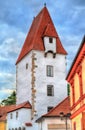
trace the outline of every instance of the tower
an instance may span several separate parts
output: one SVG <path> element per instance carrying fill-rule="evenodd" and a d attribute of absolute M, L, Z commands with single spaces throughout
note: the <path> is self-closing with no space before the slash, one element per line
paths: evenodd
<path fill-rule="evenodd" d="M 17 99 L 17 104 L 21 103 L 25 101 L 29 100 L 32 106 L 32 118 L 37 117 L 37 118 L 43 114 L 44 114 L 54 106 L 60 102 L 64 97 L 66 97 L 67 92 L 66 85 L 65 77 L 66 75 L 66 55 L 67 53 L 63 47 L 55 28 L 49 13 L 46 7 L 44 7 L 40 12 L 34 19 L 30 28 L 30 29 L 18 58 L 16 64 L 16 79 Z"/>

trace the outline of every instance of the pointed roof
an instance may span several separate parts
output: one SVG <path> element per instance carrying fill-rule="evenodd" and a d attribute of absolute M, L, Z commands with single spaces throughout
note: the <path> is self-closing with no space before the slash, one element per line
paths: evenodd
<path fill-rule="evenodd" d="M 41 118 L 46 117 L 56 117 L 60 116 L 60 113 L 63 112 L 64 114 L 65 115 L 69 113 L 70 113 L 70 102 L 69 97 L 66 97 L 65 99 L 52 109 L 46 114 L 45 114 L 37 120 L 38 122 Z"/>
<path fill-rule="evenodd" d="M 34 19 L 32 23 L 31 27 L 28 33 L 25 41 L 21 51 L 18 58 L 16 62 L 16 64 L 26 55 L 32 50 L 38 50 L 43 51 L 45 50 L 43 42 L 43 36 L 49 36 L 56 37 L 56 42 L 57 46 L 56 49 L 56 53 L 67 54 L 67 53 L 63 47 L 61 43 L 55 28 L 49 13 L 46 7 L 44 7 L 40 12 Z M 49 28 L 50 27 L 52 28 Z"/>

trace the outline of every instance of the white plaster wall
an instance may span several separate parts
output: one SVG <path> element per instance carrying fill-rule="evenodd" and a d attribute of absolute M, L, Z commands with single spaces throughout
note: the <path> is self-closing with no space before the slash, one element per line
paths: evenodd
<path fill-rule="evenodd" d="M 17 128 L 25 126 L 26 130 L 28 130 L 28 128 L 26 128 L 25 123 L 30 122 L 31 122 L 31 109 L 30 109 L 23 108 L 19 109 L 15 111 L 11 112 L 7 114 L 7 119 L 8 129 L 11 128 L 9 129 L 16 128 Z M 14 118 L 10 119 L 10 115 L 12 113 L 13 117 Z M 18 112 L 18 118 L 16 118 L 16 112 Z"/>
<path fill-rule="evenodd" d="M 17 92 L 16 90 L 17 94 L 17 104 L 21 103 L 28 100 L 31 102 L 31 63 L 32 65 L 31 60 L 31 52 L 21 60 L 16 66 L 16 86 Z M 26 63 L 28 63 L 28 69 L 26 69 Z"/>
<path fill-rule="evenodd" d="M 49 37 L 44 37 L 44 42 L 45 48 L 45 52 L 48 52 L 50 50 L 54 52 L 55 54 L 56 52 L 56 38 L 53 38 L 53 43 L 49 43 Z"/>
<path fill-rule="evenodd" d="M 61 101 L 67 96 L 67 88 L 65 79 L 66 75 L 66 60 L 65 55 L 63 55 L 57 54 L 55 59 L 54 57 L 53 59 L 53 55 L 49 53 L 46 58 L 45 56 L 44 58 L 44 52 L 35 51 L 37 59 L 36 61 L 36 65 L 38 66 L 36 69 L 35 77 L 36 77 L 35 87 L 37 91 L 36 94 L 36 108 L 38 116 L 36 117 L 40 117 L 43 114 L 47 113 L 47 107 L 50 106 L 54 106 L 56 105 Z M 46 74 L 46 66 L 48 65 L 52 65 L 54 68 L 54 76 L 52 77 L 48 77 Z M 47 96 L 47 85 L 54 85 L 54 96 Z"/>
<path fill-rule="evenodd" d="M 38 130 L 48 130 L 48 124 L 65 124 L 66 126 L 66 121 L 65 117 L 62 121 L 60 118 L 54 118 L 56 117 L 52 118 L 45 118 L 41 121 L 38 123 Z M 67 130 L 71 130 L 71 120 L 69 119 L 67 119 L 67 123 L 70 125 L 70 129 Z M 60 130 L 64 130 L 66 129 L 62 129 Z"/>

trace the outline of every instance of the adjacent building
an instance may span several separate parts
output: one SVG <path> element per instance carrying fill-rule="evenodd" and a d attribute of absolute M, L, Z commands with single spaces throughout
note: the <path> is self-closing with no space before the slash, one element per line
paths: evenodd
<path fill-rule="evenodd" d="M 7 112 L 15 108 L 15 105 L 12 105 L 8 106 L 0 106 L 0 130 L 6 130 L 7 128 Z"/>
<path fill-rule="evenodd" d="M 6 130 L 31 130 L 32 126 L 31 117 L 31 111 L 32 107 L 30 103 L 27 101 L 18 105 L 15 105 L 15 107 L 7 112 L 7 127 L 10 128 Z"/>
<path fill-rule="evenodd" d="M 69 72 L 67 76 L 67 78 L 66 78 L 70 85 L 70 98 L 71 112 L 72 116 L 71 114 L 72 124 L 72 130 L 85 130 L 85 35 L 84 37 L 81 44 L 79 49 L 73 62 Z"/>
<path fill-rule="evenodd" d="M 38 118 L 36 122 L 38 123 L 38 130 L 65 130 L 63 129 L 67 130 L 71 130 L 71 125 L 70 114 L 71 116 L 70 111 L 70 102 L 69 97 L 66 97 L 66 98 L 51 110 L 46 114 L 42 115 L 39 119 Z"/>

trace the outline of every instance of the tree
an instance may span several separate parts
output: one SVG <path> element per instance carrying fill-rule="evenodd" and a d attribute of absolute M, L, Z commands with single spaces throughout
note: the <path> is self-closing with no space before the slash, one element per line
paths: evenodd
<path fill-rule="evenodd" d="M 14 90 L 12 93 L 8 98 L 1 101 L 1 105 L 11 105 L 16 104 L 16 92 Z"/>

